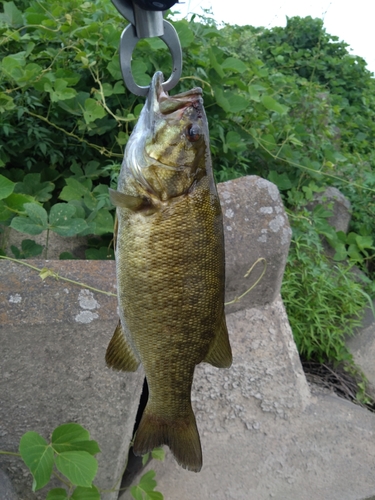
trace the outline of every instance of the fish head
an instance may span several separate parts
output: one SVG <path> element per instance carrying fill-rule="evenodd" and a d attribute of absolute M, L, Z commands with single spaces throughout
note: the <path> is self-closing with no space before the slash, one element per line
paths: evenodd
<path fill-rule="evenodd" d="M 210 162 L 209 142 L 207 121 L 203 105 L 202 89 L 198 88 L 173 96 L 169 96 L 162 86 L 164 80 L 161 72 L 157 72 L 153 77 L 147 99 L 136 126 L 126 148 L 123 167 L 128 181 L 132 181 L 131 176 L 138 184 L 138 190 L 145 190 L 146 194 L 152 195 L 163 201 L 187 193 L 193 184 L 205 175 L 207 166 Z"/>

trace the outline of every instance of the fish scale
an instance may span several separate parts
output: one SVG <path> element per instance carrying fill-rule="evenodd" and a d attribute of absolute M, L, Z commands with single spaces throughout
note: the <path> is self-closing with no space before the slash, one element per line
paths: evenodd
<path fill-rule="evenodd" d="M 108 347 L 106 361 L 109 366 L 126 371 L 134 371 L 141 361 L 148 382 L 149 398 L 135 437 L 133 450 L 135 454 L 144 454 L 163 444 L 168 444 L 180 466 L 198 472 L 202 466 L 202 454 L 199 436 L 191 403 L 191 390 L 195 366 L 204 360 L 218 367 L 230 367 L 232 358 L 224 312 L 224 249 L 221 207 L 214 182 L 209 147 L 208 131 L 200 88 L 170 98 L 162 89 L 162 73 L 155 73 L 148 98 L 125 151 L 123 165 L 119 176 L 118 191 L 111 191 L 111 199 L 117 208 L 118 228 L 116 239 L 116 264 L 120 322 Z"/>

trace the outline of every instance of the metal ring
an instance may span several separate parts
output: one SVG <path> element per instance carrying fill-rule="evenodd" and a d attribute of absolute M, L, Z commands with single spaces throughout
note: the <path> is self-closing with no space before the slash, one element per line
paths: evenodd
<path fill-rule="evenodd" d="M 136 34 L 135 27 L 130 23 L 122 33 L 120 43 L 120 66 L 125 84 L 129 91 L 138 96 L 147 96 L 150 86 L 140 86 L 135 83 L 131 70 L 131 63 L 133 50 L 140 39 Z M 164 90 L 169 91 L 177 85 L 182 73 L 182 51 L 177 32 L 173 26 L 167 21 L 163 19 L 164 35 L 159 37 L 166 44 L 170 51 L 172 58 L 172 70 L 171 75 L 167 81 L 162 84 Z"/>

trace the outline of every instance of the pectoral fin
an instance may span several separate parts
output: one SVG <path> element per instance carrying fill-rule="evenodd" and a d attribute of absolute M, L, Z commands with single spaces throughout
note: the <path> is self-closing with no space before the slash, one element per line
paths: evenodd
<path fill-rule="evenodd" d="M 105 359 L 108 366 L 116 370 L 132 372 L 136 371 L 140 363 L 127 341 L 122 328 L 121 322 L 119 321 L 112 338 L 107 349 Z"/>
<path fill-rule="evenodd" d="M 133 211 L 137 211 L 149 205 L 149 201 L 143 197 L 139 197 L 128 195 L 123 193 L 109 188 L 109 194 L 111 202 L 114 206 L 122 208 L 126 208 Z"/>
<path fill-rule="evenodd" d="M 228 335 L 227 327 L 224 313 L 223 311 L 220 325 L 212 342 L 208 353 L 203 361 L 209 363 L 214 366 L 220 368 L 227 368 L 231 366 L 232 362 L 232 353 Z"/>

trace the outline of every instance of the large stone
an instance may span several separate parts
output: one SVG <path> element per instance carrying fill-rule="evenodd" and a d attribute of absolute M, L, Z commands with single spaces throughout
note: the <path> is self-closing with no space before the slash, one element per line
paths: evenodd
<path fill-rule="evenodd" d="M 18 500 L 18 498 L 16 494 L 12 484 L 8 476 L 4 471 L 0 469 L 0 499 L 3 500 Z"/>
<path fill-rule="evenodd" d="M 226 312 L 231 313 L 236 311 L 270 303 L 277 297 L 280 289 L 291 237 L 291 229 L 277 187 L 268 181 L 256 176 L 249 176 L 219 184 L 218 189 L 223 211 L 226 259 L 226 302 L 231 302 L 249 289 L 260 277 L 266 264 L 265 274 L 257 285 L 239 301 L 227 305 Z M 255 267 L 249 276 L 249 269 L 256 263 L 258 259 L 262 259 Z"/>
<path fill-rule="evenodd" d="M 313 210 L 313 208 L 319 204 L 322 204 L 328 210 L 332 211 L 332 216 L 327 219 L 328 223 L 337 231 L 348 232 L 352 210 L 350 201 L 336 188 L 331 186 L 326 188 L 323 192 L 315 193 L 313 202 L 309 203 L 308 206 L 309 210 Z"/>
<path fill-rule="evenodd" d="M 201 500 L 270 500 L 364 500 L 375 495 L 375 414 L 335 396 L 320 393 L 316 390 L 311 395 L 304 376 L 281 299 L 277 298 L 272 304 L 230 314 L 227 318 L 234 358 L 231 369 L 220 370 L 204 364 L 197 367 L 193 387 L 193 405 L 202 442 L 204 464 L 201 472 L 197 474 L 185 470 L 178 466 L 167 447 L 165 464 L 153 460 L 142 473 L 152 468 L 156 473 L 157 489 L 169 500 L 190 500 L 194 498 Z M 121 500 L 132 500 L 128 490 L 119 496 Z"/>
<path fill-rule="evenodd" d="M 102 453 L 98 454 L 99 468 L 95 484 L 104 489 L 110 489 L 122 475 L 132 434 L 144 376 L 141 370 L 134 374 L 117 373 L 108 369 L 104 362 L 105 351 L 118 320 L 116 297 L 88 290 L 86 284 L 101 290 L 115 292 L 115 267 L 113 261 L 26 261 L 33 266 L 51 268 L 61 276 L 84 283 L 80 286 L 50 277 L 42 281 L 37 271 L 21 265 L 0 260 L 0 336 L 1 358 L 0 393 L 0 450 L 17 451 L 20 438 L 27 431 L 34 430 L 48 439 L 55 427 L 65 422 L 78 422 L 89 430 L 92 438 L 98 441 Z M 37 496 L 31 492 L 31 478 L 19 458 L 0 455 L 0 465 L 8 470 L 20 498 L 26 500 L 46 497 L 45 488 Z M 115 500 L 117 493 L 102 495 L 104 500 Z"/>
<path fill-rule="evenodd" d="M 367 308 L 365 312 L 361 327 L 357 329 L 354 336 L 347 339 L 346 344 L 353 357 L 355 364 L 361 369 L 368 381 L 367 393 L 375 400 L 375 319 L 374 315 L 375 305 L 375 301 L 373 301 L 372 308 Z"/>

